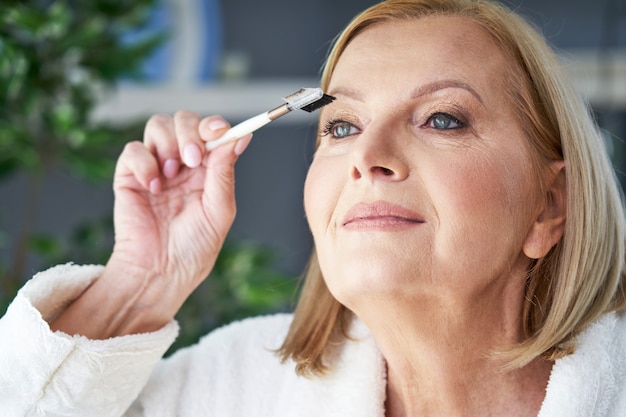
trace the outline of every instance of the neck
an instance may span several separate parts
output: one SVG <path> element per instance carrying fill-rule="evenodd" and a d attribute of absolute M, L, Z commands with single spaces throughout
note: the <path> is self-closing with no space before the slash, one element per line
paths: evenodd
<path fill-rule="evenodd" d="M 551 366 L 549 362 L 537 360 L 522 369 L 505 373 L 499 372 L 487 364 L 470 366 L 460 366 L 457 370 L 448 365 L 439 366 L 440 374 L 432 372 L 435 367 L 417 372 L 413 369 L 400 368 L 388 363 L 387 397 L 386 401 L 387 417 L 424 416 L 494 416 L 511 415 L 529 417 L 538 415 L 544 397 Z"/>
<path fill-rule="evenodd" d="M 433 416 L 495 416 L 499 415 L 536 416 L 541 406 L 552 363 L 538 359 L 523 368 L 507 372 L 503 371 L 504 363 L 495 358 L 493 352 L 521 341 L 520 319 L 521 301 L 517 307 L 504 297 L 496 298 L 486 297 L 489 303 L 465 302 L 444 303 L 440 300 L 400 300 L 392 296 L 389 302 L 379 300 L 369 304 L 367 312 L 357 313 L 369 327 L 387 363 L 388 372 L 387 393 L 387 417 L 428 415 Z"/>

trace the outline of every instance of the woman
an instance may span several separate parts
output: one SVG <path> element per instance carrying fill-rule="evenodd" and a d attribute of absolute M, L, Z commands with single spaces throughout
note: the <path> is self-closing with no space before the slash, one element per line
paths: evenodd
<path fill-rule="evenodd" d="M 619 416 L 626 412 L 626 330 L 624 280 L 624 212 L 611 167 L 584 105 L 565 80 L 551 51 L 529 26 L 499 5 L 461 0 L 389 0 L 364 11 L 346 28 L 332 49 L 321 81 L 324 90 L 338 99 L 321 110 L 317 149 L 305 183 L 305 208 L 316 246 L 296 314 L 252 319 L 223 328 L 154 367 L 177 333 L 172 317 L 189 294 L 209 272 L 234 216 L 233 165 L 251 138 L 206 154 L 202 143 L 218 138 L 228 126 L 223 119 L 179 112 L 172 118 L 157 115 L 148 122 L 143 143 L 130 143 L 120 157 L 115 176 L 116 246 L 106 267 L 61 266 L 41 274 L 24 287 L 0 324 L 1 340 L 20 340 L 15 345 L 2 344 L 1 393 L 8 415 L 172 416 L 240 415 L 479 416 Z"/>

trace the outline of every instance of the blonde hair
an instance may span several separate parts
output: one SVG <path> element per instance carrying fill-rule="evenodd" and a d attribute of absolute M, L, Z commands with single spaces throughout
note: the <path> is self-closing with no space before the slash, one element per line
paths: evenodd
<path fill-rule="evenodd" d="M 508 369 L 524 366 L 537 357 L 556 359 L 574 350 L 573 338 L 589 324 L 604 313 L 626 307 L 624 260 L 626 227 L 620 189 L 601 137 L 583 101 L 567 80 L 555 55 L 538 32 L 521 18 L 502 6 L 488 1 L 456 0 L 388 0 L 373 6 L 356 16 L 335 41 L 323 70 L 321 86 L 326 89 L 339 58 L 352 39 L 373 24 L 418 18 L 435 15 L 452 15 L 466 18 L 478 24 L 494 38 L 511 61 L 508 92 L 516 109 L 538 163 L 564 159 L 567 185 L 567 220 L 563 237 L 544 258 L 534 261 L 528 271 L 523 323 L 526 340 L 499 354 L 508 361 Z M 351 313 L 329 294 L 313 252 L 307 271 L 301 295 L 290 330 L 279 352 L 283 360 L 294 359 L 298 374 L 322 374 L 330 366 L 325 355 L 331 344 L 340 343 L 345 337 Z"/>

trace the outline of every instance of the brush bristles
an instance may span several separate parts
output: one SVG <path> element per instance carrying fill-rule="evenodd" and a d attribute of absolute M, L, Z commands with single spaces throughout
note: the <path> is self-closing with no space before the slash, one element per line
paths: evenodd
<path fill-rule="evenodd" d="M 305 106 L 301 107 L 301 109 L 310 113 L 330 103 L 335 100 L 335 97 L 325 94 L 323 94 L 322 97 L 315 101 Z"/>

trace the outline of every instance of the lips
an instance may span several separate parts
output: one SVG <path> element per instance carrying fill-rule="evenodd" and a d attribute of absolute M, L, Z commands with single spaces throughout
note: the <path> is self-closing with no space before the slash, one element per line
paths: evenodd
<path fill-rule="evenodd" d="M 396 229 L 415 225 L 425 223 L 425 219 L 417 213 L 398 205 L 383 201 L 379 201 L 372 203 L 359 203 L 352 207 L 346 214 L 342 222 L 342 226 L 349 229 Z"/>

